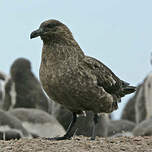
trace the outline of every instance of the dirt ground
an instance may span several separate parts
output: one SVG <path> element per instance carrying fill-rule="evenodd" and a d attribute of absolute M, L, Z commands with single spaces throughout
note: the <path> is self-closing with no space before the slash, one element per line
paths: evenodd
<path fill-rule="evenodd" d="M 58 141 L 52 141 L 41 139 L 42 138 L 36 139 L 19 139 L 21 140 L 0 141 L 0 152 L 152 152 L 152 137 L 128 137 L 108 138 L 98 138 L 94 141 L 91 141 L 90 138 L 85 137 L 81 136 L 76 136 L 70 140 Z"/>

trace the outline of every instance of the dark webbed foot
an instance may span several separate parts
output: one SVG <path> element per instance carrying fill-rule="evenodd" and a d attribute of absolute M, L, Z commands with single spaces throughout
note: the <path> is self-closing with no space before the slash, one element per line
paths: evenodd
<path fill-rule="evenodd" d="M 91 140 L 95 140 L 95 138 L 96 134 L 95 136 L 96 124 L 98 123 L 99 117 L 97 114 L 94 114 L 93 122 L 94 120 L 92 132 Z"/>
<path fill-rule="evenodd" d="M 50 140 L 64 140 L 71 139 L 71 138 L 74 134 L 75 131 L 71 131 L 77 119 L 77 117 L 76 113 L 73 113 L 72 121 L 71 122 L 69 126 L 65 135 L 60 137 L 46 138 L 43 139 Z"/>
<path fill-rule="evenodd" d="M 64 136 L 59 137 L 47 138 L 43 138 L 46 140 L 57 140 L 55 141 L 62 140 L 70 140 L 71 138 L 72 137 L 68 137 L 64 135 Z"/>

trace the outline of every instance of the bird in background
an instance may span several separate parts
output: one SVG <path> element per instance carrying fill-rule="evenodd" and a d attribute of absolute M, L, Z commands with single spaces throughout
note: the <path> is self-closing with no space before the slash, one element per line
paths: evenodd
<path fill-rule="evenodd" d="M 47 94 L 51 99 L 65 107 L 72 112 L 73 117 L 65 135 L 60 137 L 52 138 L 47 139 L 54 140 L 59 140 L 70 139 L 73 135 L 75 131 L 71 132 L 71 131 L 77 119 L 77 115 L 81 114 L 85 111 L 92 111 L 94 114 L 93 121 L 94 123 L 92 131 L 91 139 L 94 140 L 95 138 L 95 134 L 96 126 L 98 122 L 98 113 L 110 113 L 118 108 L 117 103 L 122 99 L 120 98 L 128 94 L 133 93 L 136 89 L 136 87 L 130 85 L 126 82 L 120 79 L 106 66 L 103 63 L 92 57 L 86 56 L 78 44 L 75 40 L 71 32 L 68 27 L 64 24 L 57 20 L 52 19 L 43 22 L 38 29 L 32 32 L 30 36 L 31 39 L 40 36 L 43 42 L 43 46 L 42 53 L 40 69 L 39 73 L 40 75 L 40 80 L 42 84 L 43 88 Z"/>
<path fill-rule="evenodd" d="M 5 91 L 4 87 L 7 82 L 9 78 L 9 76 L 2 71 L 0 69 L 0 108 L 1 110 L 3 105 L 4 99 Z"/>
<path fill-rule="evenodd" d="M 27 108 L 37 108 L 48 112 L 48 99 L 44 93 L 39 82 L 35 76 L 34 75 L 31 68 L 31 64 L 29 60 L 24 58 L 19 58 L 15 60 L 11 66 L 10 71 L 10 79 L 6 82 L 5 87 L 5 94 L 4 99 L 3 110 L 10 110 L 10 109 L 22 107 Z"/>

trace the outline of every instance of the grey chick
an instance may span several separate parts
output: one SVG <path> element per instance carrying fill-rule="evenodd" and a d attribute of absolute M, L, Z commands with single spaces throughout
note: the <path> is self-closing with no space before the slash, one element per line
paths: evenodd
<path fill-rule="evenodd" d="M 107 136 L 115 136 L 116 134 L 120 134 L 119 135 L 124 133 L 124 134 L 129 132 L 133 132 L 132 131 L 136 125 L 134 122 L 127 120 L 109 120 L 109 123 L 107 123 L 108 132 Z"/>
<path fill-rule="evenodd" d="M 136 115 L 136 123 L 139 123 L 143 121 L 143 120 L 150 119 L 152 118 L 152 73 L 150 73 L 144 80 L 144 82 L 140 85 L 139 86 L 136 93 L 136 101 L 135 105 Z"/>
<path fill-rule="evenodd" d="M 138 85 L 135 95 L 129 100 L 124 109 L 121 117 L 122 119 L 126 119 L 132 121 L 136 123 L 139 123 L 146 119 L 151 119 L 152 117 L 152 86 L 152 75 L 151 73 L 145 78 L 143 83 Z"/>
<path fill-rule="evenodd" d="M 129 100 L 126 104 L 122 112 L 121 119 L 131 121 L 135 123 L 136 123 L 136 113 L 135 109 L 136 99 L 136 95 L 135 95 L 130 99 Z"/>
<path fill-rule="evenodd" d="M 4 87 L 6 82 L 8 81 L 9 77 L 9 76 L 4 73 L 5 72 L 0 71 L 0 108 L 1 110 L 4 102 L 4 99 L 5 91 Z"/>
<path fill-rule="evenodd" d="M 48 99 L 44 93 L 39 82 L 32 72 L 31 69 L 31 64 L 29 60 L 24 58 L 19 58 L 15 60 L 11 67 L 10 72 L 11 77 L 7 82 L 5 85 L 5 94 L 3 108 L 5 110 L 9 110 L 9 109 L 22 107 L 27 108 L 36 108 L 41 109 L 48 112 Z"/>
<path fill-rule="evenodd" d="M 133 130 L 133 135 L 136 136 L 152 136 L 152 119 L 146 119 L 148 120 L 144 120 L 138 124 L 136 126 Z"/>
<path fill-rule="evenodd" d="M 74 132 L 72 134 L 70 131 L 73 127 L 75 123 L 77 118 L 77 114 L 80 114 L 84 111 L 92 111 L 94 114 L 94 126 L 92 130 L 92 134 L 91 139 L 94 140 L 95 138 L 95 131 L 96 125 L 98 121 L 98 113 L 103 113 L 101 112 L 109 113 L 117 109 L 118 107 L 117 103 L 122 97 L 135 91 L 135 87 L 131 86 L 127 83 L 121 80 L 107 67 L 102 63 L 94 58 L 85 55 L 81 49 L 76 41 L 75 41 L 71 32 L 66 25 L 56 20 L 47 20 L 41 24 L 38 30 L 32 32 L 29 38 L 34 38 L 40 36 L 43 42 L 42 56 L 40 70 L 40 79 L 43 87 L 49 97 L 54 101 L 59 103 L 71 111 L 73 116 L 72 121 L 66 133 L 63 137 L 58 137 L 54 139 L 59 140 L 68 139 L 73 136 Z"/>
<path fill-rule="evenodd" d="M 61 133 L 62 135 L 66 132 L 65 131 L 58 121 L 56 120 L 54 116 L 51 115 L 44 111 L 38 109 L 26 108 L 17 108 L 9 111 L 9 115 L 10 114 L 14 116 L 19 119 L 22 123 L 22 124 L 26 129 L 29 132 L 33 135 L 37 135 L 39 137 L 52 137 L 59 136 Z"/>
<path fill-rule="evenodd" d="M 0 139 L 8 140 L 11 139 L 18 139 L 22 137 L 26 137 L 30 138 L 32 137 L 30 133 L 23 127 L 20 121 L 20 120 L 15 117 L 4 111 L 0 110 Z"/>

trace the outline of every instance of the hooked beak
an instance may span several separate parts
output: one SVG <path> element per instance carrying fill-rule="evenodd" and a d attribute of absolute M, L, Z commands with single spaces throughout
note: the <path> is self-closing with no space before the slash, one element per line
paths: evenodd
<path fill-rule="evenodd" d="M 32 38 L 30 39 L 35 38 L 42 35 L 43 34 L 43 30 L 44 29 L 40 28 L 36 30 L 31 33 L 30 38 Z"/>

